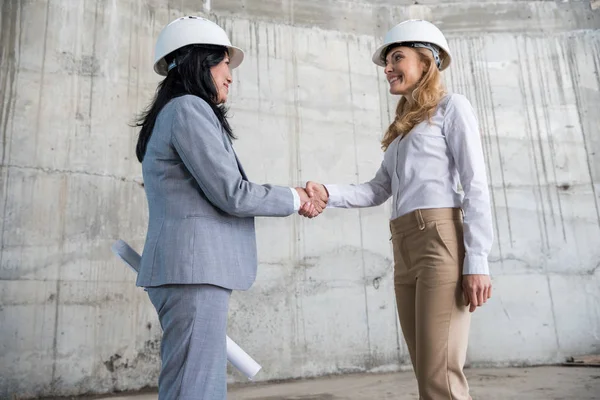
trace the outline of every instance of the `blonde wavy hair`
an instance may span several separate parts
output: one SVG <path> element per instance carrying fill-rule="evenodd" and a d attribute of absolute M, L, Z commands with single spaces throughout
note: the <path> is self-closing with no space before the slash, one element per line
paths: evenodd
<path fill-rule="evenodd" d="M 385 152 L 389 146 L 397 137 L 406 135 L 418 124 L 424 121 L 430 121 L 440 101 L 447 92 L 442 82 L 441 72 L 438 70 L 430 50 L 422 48 L 413 48 L 417 52 L 421 61 L 426 65 L 425 71 L 412 94 L 413 102 L 410 104 L 404 96 L 400 99 L 396 108 L 396 113 L 395 118 L 388 128 L 382 140 L 382 148 Z M 388 49 L 384 54 L 390 53 Z M 442 51 L 439 56 L 444 56 Z"/>

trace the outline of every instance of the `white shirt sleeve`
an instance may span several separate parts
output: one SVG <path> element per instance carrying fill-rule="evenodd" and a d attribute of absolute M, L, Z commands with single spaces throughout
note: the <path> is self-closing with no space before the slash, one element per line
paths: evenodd
<path fill-rule="evenodd" d="M 327 207 L 334 208 L 357 208 L 377 206 L 383 204 L 391 195 L 391 180 L 387 171 L 382 162 L 381 166 L 372 180 L 362 184 L 351 184 L 341 185 L 331 184 L 325 185 L 329 194 L 329 199 Z"/>
<path fill-rule="evenodd" d="M 462 207 L 464 215 L 464 233 L 465 255 L 463 270 L 463 274 L 482 274 L 489 275 L 488 257 L 493 241 L 493 229 L 488 186 L 480 133 L 475 113 L 470 103 L 466 97 L 454 94 L 449 100 L 445 113 L 443 130 L 451 153 L 457 168 L 461 184 L 464 190 L 464 197 Z"/>
<path fill-rule="evenodd" d="M 299 211 L 301 204 L 300 205 L 301 201 L 299 195 L 295 188 L 290 187 L 291 193 L 292 191 L 294 206 L 294 212 L 295 212 Z"/>

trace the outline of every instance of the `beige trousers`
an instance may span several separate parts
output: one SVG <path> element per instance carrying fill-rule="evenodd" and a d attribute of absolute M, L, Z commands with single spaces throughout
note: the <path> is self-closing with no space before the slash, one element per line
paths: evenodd
<path fill-rule="evenodd" d="M 461 278 L 464 252 L 462 216 L 460 209 L 445 208 L 417 210 L 391 221 L 391 226 L 395 265 L 395 290 L 400 322 L 417 379 L 420 399 L 425 400 L 470 400 L 469 387 L 463 371 L 466 355 L 470 322 L 470 314 L 462 296 Z"/>

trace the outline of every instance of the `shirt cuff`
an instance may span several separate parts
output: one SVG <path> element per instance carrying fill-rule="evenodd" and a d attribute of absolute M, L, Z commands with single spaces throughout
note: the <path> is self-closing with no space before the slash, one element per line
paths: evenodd
<path fill-rule="evenodd" d="M 463 267 L 463 275 L 470 275 L 477 274 L 486 275 L 490 275 L 489 270 L 488 259 L 486 255 L 472 255 L 466 254 L 465 257 Z"/>
<path fill-rule="evenodd" d="M 291 192 L 292 192 L 294 204 L 294 212 L 295 212 L 299 211 L 301 204 L 300 205 L 301 201 L 299 195 L 295 188 L 290 187 Z"/>
<path fill-rule="evenodd" d="M 337 186 L 339 185 L 331 184 L 326 184 L 328 185 L 324 185 L 329 195 L 328 201 L 327 204 L 327 208 L 338 208 L 342 199 L 341 196 L 340 191 Z"/>

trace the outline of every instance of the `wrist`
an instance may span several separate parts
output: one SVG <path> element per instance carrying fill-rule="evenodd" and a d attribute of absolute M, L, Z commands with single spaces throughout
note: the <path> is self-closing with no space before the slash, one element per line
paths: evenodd
<path fill-rule="evenodd" d="M 325 193 L 326 193 L 327 199 L 329 199 L 330 195 L 328 190 L 326 186 L 322 184 L 323 185 L 321 185 Z"/>
<path fill-rule="evenodd" d="M 309 197 L 305 189 L 301 187 L 296 187 L 295 189 L 298 194 L 301 201 L 301 204 L 304 204 L 307 200 L 308 202 Z"/>

